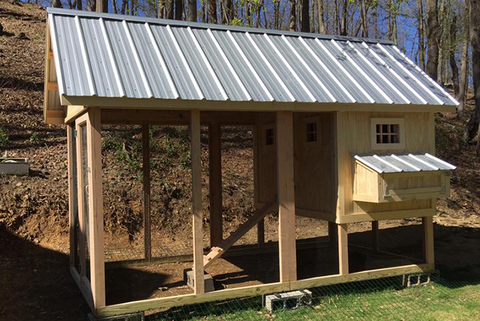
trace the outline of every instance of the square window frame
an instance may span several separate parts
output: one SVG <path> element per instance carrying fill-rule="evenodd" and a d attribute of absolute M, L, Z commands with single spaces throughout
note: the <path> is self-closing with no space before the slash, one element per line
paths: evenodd
<path fill-rule="evenodd" d="M 320 125 L 319 116 L 315 116 L 311 117 L 305 117 L 302 121 L 302 125 L 303 127 L 301 131 L 303 133 L 302 136 L 302 141 L 304 144 L 311 145 L 321 144 Z M 314 141 L 308 141 L 307 138 L 307 125 L 312 123 L 316 123 L 316 138 L 318 138 Z"/>
<path fill-rule="evenodd" d="M 405 150 L 405 118 L 371 118 L 371 150 Z M 377 138 L 376 125 L 388 125 L 398 125 L 399 129 L 398 137 L 399 139 L 399 143 L 377 143 Z"/>

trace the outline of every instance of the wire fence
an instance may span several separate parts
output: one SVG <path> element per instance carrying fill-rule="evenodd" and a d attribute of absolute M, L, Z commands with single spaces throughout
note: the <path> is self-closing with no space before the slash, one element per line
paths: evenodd
<path fill-rule="evenodd" d="M 311 289 L 313 300 L 312 305 L 302 307 L 292 310 L 281 310 L 271 313 L 263 308 L 261 296 L 218 302 L 206 303 L 170 309 L 170 310 L 146 316 L 146 321 L 177 320 L 323 320 L 476 320 L 480 314 L 478 288 L 471 286 L 474 282 L 464 282 L 447 280 L 433 275 L 430 283 L 423 285 L 406 288 L 402 284 L 402 277 L 395 277 L 327 286 Z M 477 291 L 477 295 L 471 295 L 472 291 Z"/>

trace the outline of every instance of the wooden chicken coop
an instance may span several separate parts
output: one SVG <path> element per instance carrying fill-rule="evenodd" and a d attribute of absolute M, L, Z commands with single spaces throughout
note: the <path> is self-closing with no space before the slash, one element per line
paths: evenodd
<path fill-rule="evenodd" d="M 71 268 L 72 274 L 95 315 L 101 317 L 176 306 L 413 273 L 431 272 L 434 268 L 433 221 L 437 198 L 449 196 L 449 174 L 455 167 L 435 157 L 434 112 L 454 112 L 457 102 L 390 42 L 386 41 L 194 23 L 48 8 L 44 115 L 46 123 L 66 124 L 68 139 Z M 105 295 L 104 229 L 102 191 L 101 126 L 106 124 L 125 125 L 135 124 L 143 126 L 145 258 L 150 259 L 149 210 L 150 189 L 148 129 L 150 125 L 189 125 L 191 141 L 193 266 L 194 293 L 107 305 Z M 378 229 L 378 221 L 414 217 L 423 218 L 425 262 L 421 263 L 349 273 L 348 225 L 357 222 L 372 222 L 373 233 Z M 278 212 L 279 282 L 204 292 L 204 272 L 252 227 L 258 226 L 258 241 L 262 244 L 263 218 L 272 211 Z M 254 129 L 254 193 L 256 212 L 231 235 L 222 235 L 222 185 L 220 135 L 223 126 L 251 125 Z M 296 214 L 329 222 L 329 232 L 338 242 L 338 274 L 297 280 L 295 221 Z M 203 244 L 200 133 L 201 126 L 208 126 L 210 223 L 210 245 Z"/>

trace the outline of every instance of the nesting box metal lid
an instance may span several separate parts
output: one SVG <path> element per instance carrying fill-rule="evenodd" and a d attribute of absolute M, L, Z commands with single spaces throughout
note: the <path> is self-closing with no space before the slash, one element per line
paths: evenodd
<path fill-rule="evenodd" d="M 379 173 L 390 173 L 413 172 L 436 171 L 440 171 L 455 170 L 457 167 L 432 155 L 427 153 L 417 153 L 415 154 L 409 153 L 407 154 L 387 154 L 379 155 L 375 154 L 355 155 L 354 158 L 366 166 Z"/>

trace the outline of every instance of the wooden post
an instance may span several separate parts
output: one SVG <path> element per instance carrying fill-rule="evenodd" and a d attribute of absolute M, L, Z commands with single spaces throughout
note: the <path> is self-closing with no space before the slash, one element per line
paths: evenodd
<path fill-rule="evenodd" d="M 372 250 L 377 251 L 379 250 L 379 222 L 377 221 L 372 221 Z"/>
<path fill-rule="evenodd" d="M 151 192 L 150 175 L 150 145 L 149 124 L 142 124 L 142 143 L 143 165 L 143 190 L 144 194 L 143 203 L 143 210 L 144 232 L 144 253 L 145 259 L 150 260 L 152 256 L 151 241 L 151 228 L 150 205 L 150 196 Z"/>
<path fill-rule="evenodd" d="M 425 259 L 426 263 L 430 265 L 434 265 L 434 236 L 433 217 L 429 216 L 430 217 L 423 217 L 422 220 L 424 231 L 424 251 Z"/>
<path fill-rule="evenodd" d="M 194 290 L 195 294 L 200 294 L 204 293 L 204 279 L 203 256 L 203 231 L 202 226 L 203 222 L 202 205 L 202 189 L 201 166 L 201 136 L 200 115 L 200 111 L 196 110 L 191 110 L 191 123 L 190 127 L 191 133 L 191 149 L 192 183 L 192 194 L 193 202 L 192 206 L 193 218 L 193 254 Z"/>
<path fill-rule="evenodd" d="M 253 158 L 254 164 L 254 198 L 255 208 L 258 209 L 259 207 L 259 203 L 258 199 L 259 197 L 258 192 L 259 194 L 258 185 L 259 176 L 258 169 L 258 159 L 259 155 L 258 153 L 258 149 L 260 142 L 259 132 L 258 115 L 255 115 L 255 124 L 253 130 L 253 152 L 254 160 Z M 257 243 L 260 248 L 263 248 L 265 244 L 265 239 L 264 218 L 257 225 Z"/>
<path fill-rule="evenodd" d="M 223 239 L 222 208 L 222 181 L 221 158 L 221 127 L 218 122 L 214 122 L 209 127 L 209 179 L 210 201 L 210 246 L 213 247 L 218 245 Z"/>
<path fill-rule="evenodd" d="M 347 224 L 339 224 L 337 225 L 338 231 L 338 241 L 339 263 L 339 273 L 340 275 L 344 275 L 349 274 L 348 248 L 348 231 Z"/>
<path fill-rule="evenodd" d="M 336 223 L 334 222 L 328 222 L 328 233 L 330 246 L 332 246 L 336 243 L 337 239 L 337 230 Z"/>
<path fill-rule="evenodd" d="M 277 112 L 276 117 L 276 137 L 277 159 L 277 190 L 279 209 L 279 228 L 278 232 L 279 246 L 280 282 L 288 282 L 297 280 L 296 261 L 296 240 L 295 217 L 294 180 L 294 156 L 293 133 L 293 112 Z"/>
<path fill-rule="evenodd" d="M 265 236 L 264 223 L 264 219 L 262 219 L 257 225 L 257 243 L 260 248 L 263 248 L 265 244 Z"/>
<path fill-rule="evenodd" d="M 90 278 L 93 301 L 95 309 L 103 308 L 106 304 L 105 291 L 105 273 L 104 250 L 103 204 L 102 179 L 102 164 L 101 141 L 101 129 L 100 108 L 91 108 L 88 112 L 88 116 L 86 128 L 87 130 L 88 170 L 89 196 L 89 220 L 90 268 L 91 274 Z"/>

